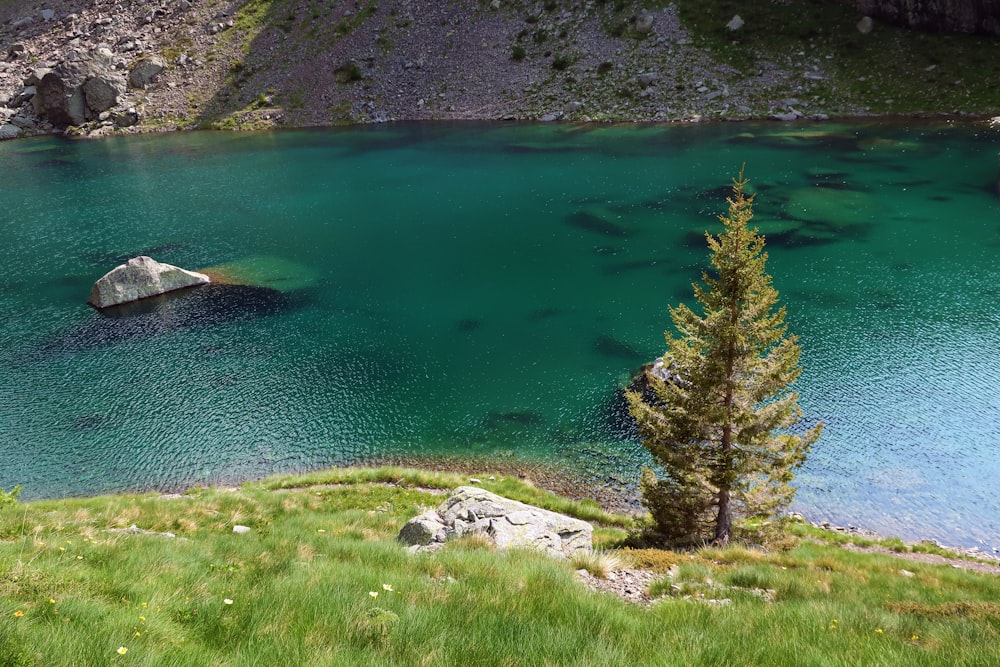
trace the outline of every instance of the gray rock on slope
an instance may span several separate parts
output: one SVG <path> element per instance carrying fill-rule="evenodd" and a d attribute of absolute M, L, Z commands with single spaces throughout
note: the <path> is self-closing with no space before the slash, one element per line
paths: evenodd
<path fill-rule="evenodd" d="M 126 264 L 120 265 L 100 278 L 93 286 L 88 303 L 97 308 L 101 308 L 126 303 L 180 289 L 210 283 L 209 277 L 203 274 L 185 270 L 172 265 L 160 263 L 147 256 L 141 256 L 129 260 Z"/>
<path fill-rule="evenodd" d="M 33 72 L 26 81 L 36 84 L 36 91 L 31 101 L 36 114 L 46 119 L 57 127 L 64 128 L 72 125 L 79 126 L 90 120 L 98 119 L 99 114 L 113 107 L 125 89 L 125 79 L 113 69 L 113 53 L 105 46 L 85 52 L 71 51 L 71 56 L 52 69 L 44 68 Z"/>
<path fill-rule="evenodd" d="M 154 57 L 142 58 L 132 69 L 129 75 L 128 82 L 132 88 L 143 89 L 155 81 L 166 66 L 162 59 Z"/>
<path fill-rule="evenodd" d="M 579 552 L 589 552 L 592 548 L 592 526 L 587 522 L 505 498 L 479 488 L 463 486 L 455 489 L 446 501 L 435 511 L 426 512 L 410 520 L 401 530 L 398 539 L 407 544 L 416 545 L 418 550 L 432 550 L 441 546 L 447 539 L 475 534 L 484 536 L 499 548 L 522 547 L 539 549 L 549 555 L 568 558 Z"/>

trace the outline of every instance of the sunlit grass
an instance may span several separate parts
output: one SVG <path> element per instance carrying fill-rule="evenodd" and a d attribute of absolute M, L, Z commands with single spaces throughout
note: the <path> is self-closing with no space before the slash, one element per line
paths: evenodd
<path fill-rule="evenodd" d="M 802 665 L 985 665 L 997 662 L 999 585 L 996 577 L 852 552 L 805 537 L 784 551 L 737 547 L 681 553 L 644 549 L 613 549 L 593 557 L 592 569 L 605 572 L 624 566 L 650 568 L 663 576 L 651 589 L 661 598 L 649 607 L 632 606 L 612 595 L 591 591 L 573 576 L 581 562 L 557 561 L 529 551 L 496 551 L 477 539 L 460 540 L 435 553 L 412 555 L 393 539 L 405 520 L 443 500 L 436 490 L 469 483 L 464 476 L 396 469 L 330 471 L 245 485 L 235 490 L 199 488 L 179 497 L 137 495 L 36 502 L 7 506 L 0 515 L 0 665 L 138 664 L 143 665 L 460 665 L 483 664 L 534 665 L 712 665 L 733 664 Z M 594 506 L 552 497 L 518 480 L 496 476 L 482 485 L 579 514 L 593 513 Z M 630 520 L 599 513 L 606 548 Z M 234 534 L 234 525 L 250 526 L 250 533 Z"/>

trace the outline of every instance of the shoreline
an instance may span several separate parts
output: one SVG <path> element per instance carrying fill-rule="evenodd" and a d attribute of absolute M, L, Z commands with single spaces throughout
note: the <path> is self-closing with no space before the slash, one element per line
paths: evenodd
<path fill-rule="evenodd" d="M 736 118 L 701 118 L 657 120 L 651 119 L 585 120 L 565 120 L 543 121 L 536 118 L 517 118 L 475 117 L 422 119 L 418 118 L 396 118 L 388 120 L 319 125 L 272 125 L 264 127 L 238 127 L 230 128 L 200 127 L 166 127 L 136 126 L 120 132 L 108 133 L 89 133 L 72 128 L 62 131 L 43 132 L 9 138 L 0 137 L 0 144 L 16 144 L 27 140 L 51 138 L 73 141 L 97 141 L 105 139 L 189 133 L 228 133 L 236 135 L 247 135 L 289 132 L 319 132 L 410 124 L 443 125 L 486 124 L 499 125 L 547 125 L 585 130 L 616 126 L 673 126 L 727 124 L 758 124 L 789 128 L 822 127 L 826 125 L 875 123 L 902 124 L 908 123 L 982 125 L 987 128 L 1000 130 L 1000 116 L 980 113 L 952 112 L 927 113 L 848 114 L 821 119 L 801 118 L 790 120 L 779 120 L 765 116 L 751 116 Z"/>
<path fill-rule="evenodd" d="M 642 506 L 641 495 L 627 496 L 617 493 L 609 486 L 600 487 L 580 477 L 575 477 L 550 465 L 522 465 L 515 461 L 500 462 L 500 467 L 491 466 L 490 459 L 453 460 L 449 457 L 427 459 L 408 457 L 400 460 L 399 465 L 420 469 L 467 474 L 499 473 L 518 477 L 543 489 L 574 500 L 594 499 L 605 510 L 634 516 L 646 512 Z M 808 517 L 800 512 L 786 511 L 785 516 L 799 519 L 815 528 L 842 535 L 880 542 L 899 538 L 882 534 L 851 524 L 842 526 L 821 518 Z M 943 544 L 935 540 L 925 539 L 913 541 L 900 541 L 909 547 L 925 544 L 930 544 L 968 558 L 979 559 L 1000 564 L 1000 550 L 995 546 L 993 554 L 976 547 L 962 547 Z M 360 467 L 376 467 L 377 463 Z M 486 466 L 477 468 L 477 463 Z M 618 508 L 629 508 L 624 511 Z"/>
<path fill-rule="evenodd" d="M 532 486 L 575 501 L 594 500 L 604 511 L 631 516 L 639 516 L 646 512 L 636 486 L 634 494 L 606 483 L 602 485 L 584 475 L 563 469 L 551 462 L 484 456 L 461 457 L 452 455 L 416 456 L 412 455 L 385 456 L 358 463 L 320 467 L 313 469 L 271 474 L 239 480 L 224 480 L 189 486 L 139 489 L 70 497 L 94 497 L 107 495 L 140 494 L 160 494 L 164 496 L 175 496 L 200 487 L 237 488 L 244 484 L 253 484 L 277 475 L 304 475 L 324 470 L 349 469 L 374 469 L 389 467 L 465 475 L 471 480 L 497 475 L 515 477 Z M 954 553 L 960 557 L 1000 565 L 1000 550 L 994 546 L 994 554 L 980 548 L 948 545 L 932 539 L 907 541 L 850 524 L 843 526 L 824 519 L 805 515 L 798 511 L 786 511 L 784 515 L 835 535 L 875 542 L 897 541 L 910 549 L 928 545 Z M 905 556 L 906 552 L 899 552 L 884 546 L 867 547 L 848 542 L 840 545 L 847 548 L 880 550 L 890 554 Z M 49 497 L 29 500 L 24 502 L 59 500 L 63 497 Z"/>

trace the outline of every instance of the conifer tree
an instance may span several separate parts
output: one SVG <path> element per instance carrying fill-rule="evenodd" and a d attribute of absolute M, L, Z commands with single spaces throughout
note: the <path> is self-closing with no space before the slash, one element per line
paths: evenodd
<path fill-rule="evenodd" d="M 797 394 L 788 389 L 800 374 L 798 338 L 787 333 L 784 307 L 776 308 L 779 295 L 766 271 L 765 239 L 750 227 L 753 197 L 746 194 L 742 169 L 734 182 L 727 215 L 719 216 L 726 230 L 718 236 L 706 233 L 713 271 L 702 273 L 702 283 L 693 285 L 700 314 L 683 304 L 669 310 L 676 334 L 666 333 L 667 352 L 646 376 L 652 393 L 628 392 L 628 400 L 644 444 L 665 473 L 661 479 L 648 469 L 643 471 L 642 488 L 644 499 L 662 536 L 674 542 L 710 541 L 721 545 L 730 542 L 736 517 L 771 517 L 790 503 L 796 490 L 790 485 L 794 469 L 803 463 L 809 448 L 821 434 L 822 424 L 797 434 L 789 431 L 802 417 Z"/>

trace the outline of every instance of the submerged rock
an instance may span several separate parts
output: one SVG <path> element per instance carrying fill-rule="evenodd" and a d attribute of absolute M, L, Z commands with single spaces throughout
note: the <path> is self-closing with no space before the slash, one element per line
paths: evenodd
<path fill-rule="evenodd" d="M 610 335 L 605 334 L 597 337 L 594 342 L 592 348 L 594 352 L 608 358 L 623 359 L 631 361 L 637 361 L 642 358 L 642 354 L 630 345 L 617 339 Z"/>
<path fill-rule="evenodd" d="M 219 283 L 252 285 L 270 288 L 285 292 L 305 289 L 315 286 L 320 278 L 316 269 L 275 256 L 253 256 L 202 269 L 202 273 L 208 275 L 213 282 Z"/>
<path fill-rule="evenodd" d="M 138 256 L 117 267 L 100 278 L 93 286 L 88 303 L 97 308 L 104 308 L 134 301 L 176 290 L 209 283 L 209 277 L 203 274 L 189 271 L 172 265 L 160 263 L 147 256 Z"/>
<path fill-rule="evenodd" d="M 426 550 L 440 547 L 447 539 L 467 535 L 480 535 L 488 539 L 498 548 L 524 547 L 538 549 L 552 556 L 570 558 L 577 553 L 592 550 L 592 526 L 587 522 L 505 498 L 476 487 L 458 487 L 436 511 L 426 512 L 410 520 L 401 530 L 398 539 L 403 542 Z"/>
<path fill-rule="evenodd" d="M 787 216 L 808 222 L 820 223 L 836 227 L 846 227 L 873 223 L 879 212 L 879 206 L 869 194 L 853 190 L 839 190 L 822 187 L 794 189 L 789 195 L 784 208 Z"/>
<path fill-rule="evenodd" d="M 629 230 L 599 215 L 586 211 L 578 211 L 563 217 L 565 223 L 572 227 L 597 234 L 611 237 L 622 238 L 629 238 L 632 234 Z"/>

